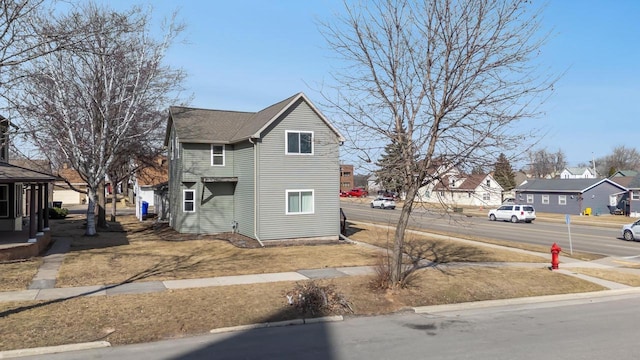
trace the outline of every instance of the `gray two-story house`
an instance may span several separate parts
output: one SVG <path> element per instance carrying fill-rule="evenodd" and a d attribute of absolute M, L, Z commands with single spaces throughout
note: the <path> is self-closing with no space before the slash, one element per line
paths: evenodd
<path fill-rule="evenodd" d="M 344 141 L 343 136 L 311 102 L 302 92 L 257 112 L 222 111 L 171 106 L 165 140 L 169 161 L 169 223 L 177 232 L 208 234 L 236 232 L 262 242 L 284 240 L 337 240 L 340 232 L 339 217 L 339 147 Z"/>

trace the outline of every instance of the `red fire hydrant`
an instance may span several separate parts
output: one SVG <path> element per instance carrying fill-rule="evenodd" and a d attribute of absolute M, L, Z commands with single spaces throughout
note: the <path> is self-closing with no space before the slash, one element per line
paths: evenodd
<path fill-rule="evenodd" d="M 551 268 L 554 269 L 558 269 L 559 261 L 559 259 L 558 255 L 562 250 L 560 246 L 558 246 L 555 242 L 551 247 L 552 260 L 551 261 Z"/>

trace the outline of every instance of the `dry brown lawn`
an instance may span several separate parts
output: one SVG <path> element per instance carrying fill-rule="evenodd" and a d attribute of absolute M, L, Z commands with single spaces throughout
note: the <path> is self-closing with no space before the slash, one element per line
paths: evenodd
<path fill-rule="evenodd" d="M 169 229 L 154 227 L 152 221 L 140 222 L 132 216 L 120 217 L 119 227 L 113 224 L 113 231 L 102 232 L 96 237 L 74 237 L 71 252 L 66 256 L 55 286 L 62 287 L 109 284 L 114 284 L 126 281 L 146 281 L 212 277 L 219 276 L 281 272 L 328 267 L 373 265 L 377 262 L 378 251 L 349 244 L 255 248 L 239 248 L 224 240 L 218 239 L 214 236 L 180 235 Z M 197 240 L 183 241 L 189 238 Z"/>
<path fill-rule="evenodd" d="M 245 324 L 276 321 L 301 317 L 287 304 L 285 294 L 296 285 L 292 281 L 266 284 L 244 285 L 168 291 L 150 294 L 86 297 L 62 301 L 42 302 L 0 303 L 0 350 L 56 345 L 79 342 L 106 340 L 114 345 L 143 342 L 206 333 L 209 329 Z M 500 268 L 456 268 L 446 272 L 430 269 L 421 270 L 410 288 L 392 291 L 372 290 L 369 285 L 371 277 L 348 277 L 322 281 L 323 284 L 333 284 L 349 301 L 356 315 L 371 315 L 389 313 L 402 310 L 408 307 L 538 295 L 594 291 L 602 290 L 600 286 L 544 269 Z"/>
<path fill-rule="evenodd" d="M 33 258 L 20 261 L 9 261 L 0 263 L 0 291 L 6 291 L 23 290 L 27 288 L 36 274 L 40 265 L 42 264 L 42 258 Z"/>
<path fill-rule="evenodd" d="M 623 269 L 609 269 L 587 268 L 571 268 L 571 271 L 578 273 L 611 281 L 623 284 L 634 287 L 640 286 L 640 274 L 627 272 Z"/>
<path fill-rule="evenodd" d="M 429 260 L 434 260 L 434 256 L 438 256 L 441 261 L 454 262 L 547 262 L 548 259 L 544 257 L 511 251 L 507 249 L 498 249 L 480 245 L 471 245 L 451 239 L 450 240 L 434 239 L 433 237 L 418 235 L 414 233 L 408 233 L 405 238 L 405 244 L 416 244 L 430 249 L 430 253 Z M 350 230 L 354 233 L 348 237 L 353 240 L 370 244 L 383 248 L 393 249 L 393 245 L 394 229 L 386 227 L 359 223 L 350 225 Z"/>

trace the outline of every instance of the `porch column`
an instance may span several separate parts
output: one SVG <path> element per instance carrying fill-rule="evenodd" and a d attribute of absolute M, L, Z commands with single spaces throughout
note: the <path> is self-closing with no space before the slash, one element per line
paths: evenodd
<path fill-rule="evenodd" d="M 45 184 L 44 189 L 44 211 L 43 215 L 44 221 L 44 231 L 48 231 L 50 230 L 49 225 L 49 200 L 48 202 L 49 196 L 49 184 Z"/>
<path fill-rule="evenodd" d="M 37 203 L 37 235 L 39 236 L 44 235 L 43 228 L 43 184 L 39 182 L 38 186 Z"/>
<path fill-rule="evenodd" d="M 36 190 L 36 185 L 32 183 L 30 188 L 29 205 L 29 237 L 28 242 L 32 243 L 37 242 L 36 236 L 37 232 L 36 204 L 36 196 L 35 198 Z"/>

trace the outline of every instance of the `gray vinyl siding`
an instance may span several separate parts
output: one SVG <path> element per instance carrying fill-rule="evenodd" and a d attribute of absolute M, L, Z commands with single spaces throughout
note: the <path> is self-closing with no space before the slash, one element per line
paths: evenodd
<path fill-rule="evenodd" d="M 584 200 L 583 199 L 582 209 L 592 208 L 592 215 L 609 214 L 609 210 L 608 208 L 610 195 L 623 191 L 624 190 L 608 182 L 604 182 L 586 191 L 583 196 Z"/>
<path fill-rule="evenodd" d="M 255 236 L 254 211 L 254 149 L 252 144 L 248 142 L 234 145 L 234 176 L 238 177 L 238 182 L 235 189 L 234 218 L 238 226 L 237 230 L 240 234 L 254 238 Z"/>
<path fill-rule="evenodd" d="M 527 192 L 518 192 L 516 195 L 516 200 L 517 204 L 529 205 L 533 205 L 536 212 L 548 213 L 571 214 L 579 215 L 582 211 L 580 205 L 578 193 L 572 193 L 568 192 L 562 193 L 549 193 Z M 566 205 L 559 205 L 559 196 L 566 196 Z M 543 195 L 549 195 L 549 204 L 543 204 L 542 202 Z M 533 203 L 527 202 L 527 195 L 529 195 L 532 194 L 534 199 Z"/>
<path fill-rule="evenodd" d="M 339 146 L 337 137 L 305 102 L 300 102 L 291 108 L 292 110 L 275 122 L 273 127 L 267 130 L 258 146 L 258 191 L 257 196 L 258 202 L 258 235 L 261 240 L 271 240 L 331 236 L 337 238 L 339 231 L 339 198 L 336 194 L 339 188 Z M 285 155 L 285 130 L 314 131 L 314 155 Z M 314 214 L 286 215 L 286 190 L 312 189 L 314 193 Z"/>
<path fill-rule="evenodd" d="M 613 194 L 619 193 L 622 189 L 608 182 L 604 182 L 582 193 L 576 192 L 552 192 L 530 191 L 519 191 L 516 195 L 517 203 L 522 204 L 527 204 L 527 194 L 533 194 L 534 198 L 533 205 L 537 212 L 556 213 L 578 215 L 584 212 L 585 208 L 591 208 L 592 215 L 601 214 L 608 214 L 609 196 Z M 566 205 L 559 205 L 559 196 L 566 195 Z M 542 204 L 542 195 L 549 195 L 549 204 Z"/>
<path fill-rule="evenodd" d="M 168 174 L 169 182 L 169 209 L 170 225 L 179 232 L 181 229 L 175 225 L 182 222 L 181 217 L 181 202 L 182 196 L 181 185 L 181 181 L 182 168 L 180 160 L 180 156 L 171 158 L 173 149 L 169 147 L 169 152 L 168 156 L 169 162 Z M 171 128 L 170 139 L 169 144 L 175 144 L 175 132 L 175 128 Z M 176 144 L 179 148 L 181 144 Z"/>
<path fill-rule="evenodd" d="M 234 153 L 232 145 L 225 145 L 225 166 L 211 166 L 211 144 L 189 143 L 185 143 L 181 145 L 183 150 L 181 159 L 183 164 L 182 181 L 185 182 L 193 181 L 200 182 L 202 177 L 211 177 L 215 176 L 220 177 L 234 176 Z"/>

